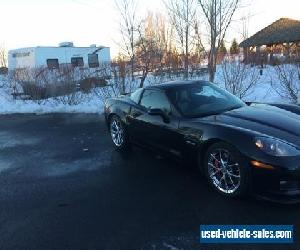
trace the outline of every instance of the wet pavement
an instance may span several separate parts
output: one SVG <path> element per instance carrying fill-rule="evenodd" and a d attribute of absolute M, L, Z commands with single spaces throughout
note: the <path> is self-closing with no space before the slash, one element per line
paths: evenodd
<path fill-rule="evenodd" d="M 213 192 L 195 169 L 180 162 L 160 157 L 155 153 L 136 148 L 130 153 L 122 154 L 114 150 L 101 115 L 91 114 L 53 114 L 51 115 L 14 115 L 0 116 L 0 249 L 157 249 L 281 249 L 300 249 L 300 205 L 281 205 L 250 198 L 242 200 L 227 200 Z M 199 224 L 291 224 L 295 226 L 296 243 L 289 245 L 204 245 L 199 243 Z"/>

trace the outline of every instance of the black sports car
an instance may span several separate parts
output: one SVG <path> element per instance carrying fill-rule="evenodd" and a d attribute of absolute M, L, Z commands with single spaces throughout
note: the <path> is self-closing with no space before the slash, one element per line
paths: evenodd
<path fill-rule="evenodd" d="M 179 157 L 195 158 L 200 169 L 204 173 L 212 187 L 220 193 L 228 197 L 234 197 L 243 196 L 251 192 L 267 194 L 274 199 L 288 198 L 292 201 L 297 200 L 300 196 L 300 107 L 296 105 L 285 105 L 247 104 L 231 94 L 211 83 L 204 81 L 176 81 L 139 89 L 130 95 L 107 100 L 104 110 L 107 123 L 113 142 L 118 149 L 126 149 L 131 144 L 135 144 L 152 147 L 172 154 Z"/>

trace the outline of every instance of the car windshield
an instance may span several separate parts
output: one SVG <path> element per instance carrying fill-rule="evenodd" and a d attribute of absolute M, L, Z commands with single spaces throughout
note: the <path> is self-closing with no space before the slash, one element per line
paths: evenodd
<path fill-rule="evenodd" d="M 143 90 L 143 88 L 140 88 L 138 89 L 132 93 L 130 95 L 130 99 L 137 104 L 139 103 L 140 97 Z"/>
<path fill-rule="evenodd" d="M 173 104 L 184 116 L 189 117 L 201 117 L 215 114 L 219 114 L 224 112 L 242 107 L 246 105 L 245 103 L 235 96 L 224 90 L 216 86 L 212 83 L 206 82 L 198 82 L 200 83 L 190 84 L 168 90 L 168 95 L 170 99 Z"/>

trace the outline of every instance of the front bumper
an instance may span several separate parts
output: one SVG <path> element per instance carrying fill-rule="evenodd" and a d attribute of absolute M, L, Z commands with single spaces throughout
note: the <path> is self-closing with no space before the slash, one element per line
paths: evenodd
<path fill-rule="evenodd" d="M 273 201 L 283 203 L 296 203 L 300 202 L 300 167 L 292 168 L 280 167 L 276 166 L 274 170 L 252 168 L 252 186 L 254 191 L 257 196 Z"/>

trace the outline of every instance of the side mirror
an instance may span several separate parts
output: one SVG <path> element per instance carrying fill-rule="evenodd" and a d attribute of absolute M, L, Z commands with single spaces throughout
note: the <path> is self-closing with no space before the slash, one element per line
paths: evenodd
<path fill-rule="evenodd" d="M 164 122 L 167 123 L 171 122 L 170 121 L 170 118 L 169 117 L 163 110 L 156 108 L 152 108 L 148 110 L 148 114 L 151 115 L 161 116 L 162 117 Z"/>

